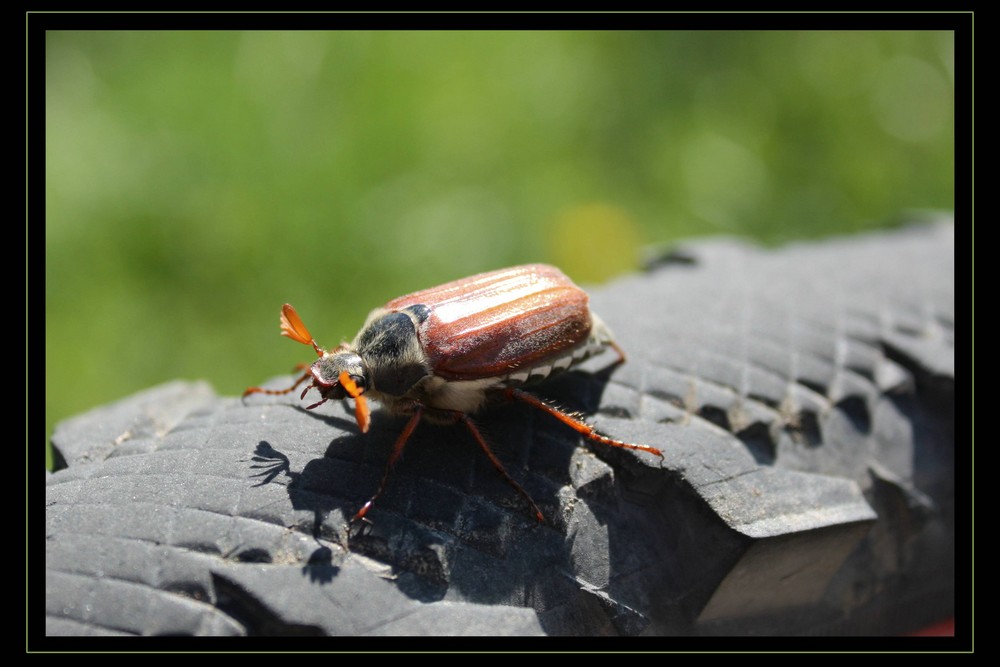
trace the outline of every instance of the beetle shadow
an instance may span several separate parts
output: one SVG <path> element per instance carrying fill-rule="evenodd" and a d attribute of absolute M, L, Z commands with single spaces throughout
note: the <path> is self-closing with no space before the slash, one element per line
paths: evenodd
<path fill-rule="evenodd" d="M 334 473 L 324 458 L 314 459 L 308 462 L 301 471 L 292 470 L 289 457 L 265 440 L 258 442 L 251 460 L 251 469 L 259 471 L 250 476 L 259 479 L 253 486 L 258 487 L 270 484 L 283 477 L 288 481 L 284 484 L 292 511 L 307 511 L 312 514 L 311 524 L 306 532 L 318 541 L 316 548 L 306 559 L 306 564 L 302 566 L 302 574 L 312 581 L 323 583 L 331 581 L 339 572 L 339 567 L 334 561 L 333 551 L 320 540 L 344 544 L 347 538 L 330 527 L 337 522 L 330 519 L 331 514 L 342 516 L 346 510 L 347 502 L 329 493 L 329 489 L 334 488 Z"/>
<path fill-rule="evenodd" d="M 298 413 L 320 421 L 306 429 L 329 442 L 321 456 L 309 460 L 299 472 L 292 469 L 289 457 L 266 441 L 258 442 L 254 460 L 259 485 L 275 483 L 284 475 L 291 508 L 312 514 L 310 533 L 318 540 L 339 544 L 352 552 L 390 565 L 397 590 L 416 600 L 427 603 L 450 597 L 485 604 L 509 604 L 517 600 L 540 611 L 578 597 L 581 583 L 574 574 L 581 569 L 579 546 L 573 543 L 582 534 L 579 526 L 567 524 L 566 503 L 594 504 L 593 486 L 567 501 L 565 493 L 577 486 L 572 469 L 579 446 L 587 441 L 552 416 L 519 401 L 500 401 L 491 409 L 475 416 L 474 421 L 498 459 L 541 509 L 547 523 L 538 524 L 528 503 L 500 475 L 464 426 L 422 422 L 413 434 L 366 522 L 349 528 L 346 521 L 376 492 L 394 443 L 406 424 L 406 418 L 391 416 L 374 406 L 370 431 L 362 436 L 353 420 L 296 406 Z M 525 390 L 569 412 L 598 413 L 615 365 L 590 372 L 567 370 Z M 319 541 L 302 574 L 318 581 L 329 581 L 338 574 L 335 553 Z M 594 508 L 590 513 L 600 524 L 615 522 L 614 512 Z M 602 458 L 602 445 L 583 444 Z M 329 426 L 337 433 L 333 439 L 323 426 Z"/>
<path fill-rule="evenodd" d="M 648 605 L 639 604 L 640 613 L 622 601 L 637 602 L 653 577 L 647 575 L 671 556 L 663 550 L 665 532 L 659 507 L 664 494 L 687 498 L 692 493 L 676 474 L 662 469 L 654 456 L 597 443 L 579 435 L 550 416 L 526 406 L 532 415 L 533 440 L 564 447 L 560 470 L 549 472 L 550 479 L 564 483 L 558 492 L 565 500 L 557 529 L 560 541 L 551 561 L 530 564 L 533 572 L 547 571 L 549 575 L 532 581 L 531 605 L 538 611 L 540 624 L 547 633 L 562 634 L 569 628 L 575 633 L 636 635 L 649 626 Z M 647 431 L 634 422 L 638 415 L 634 389 L 614 380 L 617 363 L 588 370 L 570 370 L 525 390 L 596 427 L 600 434 L 629 442 L 662 447 L 662 442 L 648 442 L 636 436 Z M 611 423 L 598 417 L 613 417 Z"/>
<path fill-rule="evenodd" d="M 575 596 L 581 584 L 571 574 L 577 566 L 573 552 L 574 527 L 565 524 L 566 504 L 576 502 L 563 494 L 575 485 L 572 468 L 581 437 L 552 416 L 520 401 L 498 400 L 492 409 L 474 416 L 477 427 L 502 465 L 539 507 L 547 522 L 539 525 L 529 504 L 496 470 L 470 433 L 461 425 L 420 424 L 408 444 L 403 458 L 392 471 L 386 490 L 370 515 L 372 523 L 364 533 L 351 536 L 350 549 L 394 566 L 396 586 L 409 596 L 425 602 L 441 599 L 451 590 L 461 599 L 484 604 L 510 604 L 511 600 L 523 599 L 526 605 L 544 609 L 551 601 Z M 550 379 L 540 388 L 526 388 L 534 395 L 567 410 L 592 413 L 599 404 L 612 369 L 595 374 L 570 371 Z M 373 424 L 372 432 L 389 432 L 388 448 L 406 422 L 385 417 L 383 424 Z M 367 473 L 368 495 L 376 487 L 383 469 L 378 465 Z M 379 444 L 369 451 L 376 452 L 378 464 L 383 464 L 389 451 Z"/>
<path fill-rule="evenodd" d="M 582 413 L 582 417 L 591 417 L 600 412 L 611 412 L 621 416 L 630 416 L 627 410 L 616 408 L 609 410 L 607 406 L 602 406 L 602 398 L 612 383 L 612 377 L 618 364 L 605 365 L 588 372 L 574 368 L 554 375 L 537 385 L 526 385 L 525 390 L 571 413 Z"/>
<path fill-rule="evenodd" d="M 363 554 L 390 564 L 399 571 L 397 582 L 402 591 L 423 601 L 439 600 L 445 592 L 441 587 L 406 575 L 416 567 L 425 573 L 431 569 L 418 563 L 427 560 L 441 538 L 433 529 L 413 523 L 399 507 L 407 495 L 420 495 L 421 490 L 406 482 L 411 476 L 428 476 L 427 466 L 418 465 L 435 449 L 434 436 L 437 429 L 428 423 L 410 442 L 404 459 L 396 466 L 385 491 L 376 504 L 375 521 L 348 523 L 350 519 L 376 491 L 394 442 L 406 421 L 378 412 L 373 413 L 370 431 L 365 434 L 358 433 L 356 423 L 352 420 L 299 408 L 297 412 L 321 423 L 304 426 L 307 439 L 312 433 L 329 441 L 322 455 L 311 457 L 300 470 L 295 470 L 290 457 L 267 440 L 259 440 L 250 459 L 255 488 L 275 483 L 284 487 L 292 511 L 311 513 L 312 520 L 301 529 L 317 540 L 317 546 L 301 570 L 313 581 L 328 582 L 340 572 L 336 562 L 339 555 L 325 545 L 332 542 L 351 552 Z M 385 531 L 393 535 L 408 534 L 405 544 L 386 547 Z M 448 477 L 450 466 L 446 459 L 430 466 L 439 474 Z M 330 426 L 338 434 L 331 440 L 325 426 Z M 440 577 L 431 577 L 431 582 L 439 582 Z M 397 472 L 403 481 L 397 485 Z M 281 519 L 292 524 L 296 519 Z M 429 450 L 422 457 L 421 450 Z"/>
<path fill-rule="evenodd" d="M 540 529 L 526 501 L 500 476 L 468 430 L 461 424 L 440 424 L 424 419 L 407 442 L 403 455 L 391 470 L 383 493 L 376 501 L 361 530 L 350 531 L 350 550 L 391 566 L 396 587 L 408 597 L 426 603 L 440 600 L 457 587 L 463 599 L 485 602 L 502 602 L 518 579 L 512 571 L 509 576 L 490 576 L 488 582 L 481 576 L 487 559 L 512 546 L 511 539 L 520 534 L 537 534 Z M 351 510 L 357 510 L 375 493 L 386 469 L 386 462 L 407 420 L 375 412 L 370 432 L 360 439 L 364 444 L 363 460 L 356 461 L 355 472 L 343 487 L 354 500 Z M 512 447 L 503 416 L 490 413 L 476 418 L 476 425 L 510 475 L 525 487 L 543 510 L 554 505 L 554 490 L 532 484 L 524 469 L 524 456 Z M 333 441 L 325 456 L 340 458 L 352 456 L 341 448 L 347 442 Z"/>
<path fill-rule="evenodd" d="M 357 430 L 357 423 L 355 419 L 346 417 L 308 409 L 300 404 L 296 404 L 291 406 L 296 412 L 322 422 L 327 425 L 335 428 L 339 431 L 349 433 L 353 430 Z"/>

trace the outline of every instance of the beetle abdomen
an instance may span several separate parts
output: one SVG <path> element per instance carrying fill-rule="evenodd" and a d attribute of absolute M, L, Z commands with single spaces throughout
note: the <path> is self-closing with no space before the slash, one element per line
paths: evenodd
<path fill-rule="evenodd" d="M 537 382 L 545 379 L 554 373 L 565 370 L 586 359 L 601 352 L 606 345 L 592 337 L 586 343 L 567 351 L 560 356 L 544 360 L 537 365 L 529 368 L 523 368 L 509 374 L 501 383 L 505 386 L 519 386 L 523 384 Z"/>
<path fill-rule="evenodd" d="M 427 307 L 427 318 L 419 325 L 418 334 L 433 374 L 447 380 L 459 381 L 492 378 L 504 379 L 527 372 L 529 376 L 543 373 L 545 377 L 556 368 L 572 365 L 576 348 L 587 348 L 593 323 L 588 306 L 588 295 L 554 267 L 538 264 L 515 267 L 477 275 L 394 299 L 384 306 L 389 310 L 401 310 L 419 305 Z"/>

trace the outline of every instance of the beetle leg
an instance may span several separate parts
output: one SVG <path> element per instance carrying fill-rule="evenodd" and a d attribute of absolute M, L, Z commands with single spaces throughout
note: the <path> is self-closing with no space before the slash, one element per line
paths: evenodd
<path fill-rule="evenodd" d="M 512 478 L 506 470 L 501 461 L 497 458 L 476 426 L 468 415 L 460 412 L 455 412 L 456 419 L 464 423 L 478 443 L 483 451 L 497 470 L 511 486 L 513 486 L 531 506 L 535 513 L 535 517 L 539 523 L 545 523 L 543 514 L 530 496 L 518 482 Z"/>
<path fill-rule="evenodd" d="M 268 395 L 282 395 L 290 393 L 300 385 L 300 384 L 311 376 L 311 372 L 307 372 L 300 376 L 291 387 L 281 390 L 271 390 L 258 387 L 250 387 L 243 393 L 242 398 L 245 398 L 249 395 L 256 393 L 262 393 Z"/>
<path fill-rule="evenodd" d="M 626 355 L 624 351 L 615 341 L 611 340 L 607 344 L 618 354 L 619 358 L 615 363 L 616 366 L 622 364 L 626 361 Z"/>
<path fill-rule="evenodd" d="M 592 329 L 591 334 L 591 339 L 596 341 L 601 344 L 611 347 L 618 355 L 618 359 L 613 365 L 620 365 L 626 361 L 626 355 L 623 349 L 616 342 L 612 333 L 605 323 L 598 317 L 596 313 L 591 312 Z"/>
<path fill-rule="evenodd" d="M 591 440 L 610 446 L 643 451 L 650 453 L 663 458 L 662 452 L 658 449 L 651 446 L 627 443 L 599 434 L 593 427 L 581 420 L 546 403 L 533 395 L 516 388 L 507 388 L 504 393 L 509 397 L 520 400 L 551 415 Z"/>
<path fill-rule="evenodd" d="M 395 443 L 385 468 L 384 473 L 376 492 L 351 519 L 351 523 L 363 519 L 373 505 L 375 501 L 383 492 L 392 469 L 395 464 L 400 457 L 406 444 L 419 422 L 423 414 L 424 406 L 415 402 L 415 411 Z"/>

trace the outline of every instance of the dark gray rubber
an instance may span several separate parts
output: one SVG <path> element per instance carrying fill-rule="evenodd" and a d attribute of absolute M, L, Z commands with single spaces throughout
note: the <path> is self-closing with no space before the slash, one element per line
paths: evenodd
<path fill-rule="evenodd" d="M 366 524 L 349 531 L 345 521 L 374 493 L 393 442 L 406 421 L 375 412 L 370 433 L 359 435 L 349 404 L 328 404 L 308 413 L 296 395 L 219 398 L 206 383 L 173 382 L 63 422 L 53 438 L 63 467 L 46 479 L 46 630 L 49 635 L 722 634 L 898 634 L 947 617 L 954 609 L 954 230 L 944 223 L 768 250 L 725 239 L 697 243 L 657 258 L 648 271 L 592 291 L 592 303 L 629 355 L 628 363 L 615 367 L 611 353 L 539 386 L 534 393 L 586 413 L 603 434 L 663 449 L 665 457 L 586 444 L 573 431 L 526 405 L 501 405 L 476 419 L 509 471 L 540 505 L 548 524 L 538 526 L 524 500 L 502 479 L 463 427 L 421 423 Z M 273 389 L 289 385 L 289 377 L 268 382 Z"/>

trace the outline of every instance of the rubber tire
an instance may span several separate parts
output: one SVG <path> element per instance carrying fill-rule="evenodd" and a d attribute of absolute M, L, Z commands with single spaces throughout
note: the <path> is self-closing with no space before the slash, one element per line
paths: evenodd
<path fill-rule="evenodd" d="M 523 499 L 503 481 L 464 428 L 420 424 L 366 524 L 349 531 L 346 521 L 377 487 L 387 456 L 405 421 L 376 412 L 369 434 L 359 435 L 349 404 L 328 404 L 309 412 L 294 394 L 284 397 L 219 398 L 206 383 L 172 382 L 61 423 L 53 439 L 61 464 L 46 486 L 46 635 L 690 634 L 900 634 L 954 614 L 954 227 L 945 222 L 771 250 L 718 238 L 656 256 L 648 270 L 592 291 L 592 303 L 630 357 L 621 367 L 604 355 L 537 387 L 536 394 L 583 413 L 606 435 L 661 448 L 666 456 L 587 445 L 576 433 L 526 405 L 500 405 L 476 419 L 508 470 L 541 507 L 547 522 L 539 526 Z M 282 376 L 267 386 L 286 387 L 292 378 Z"/>

